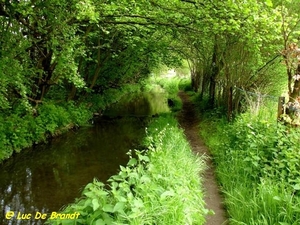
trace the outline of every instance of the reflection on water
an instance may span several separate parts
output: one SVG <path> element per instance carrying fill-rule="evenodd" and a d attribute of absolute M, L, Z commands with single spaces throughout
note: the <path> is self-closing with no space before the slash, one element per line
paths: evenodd
<path fill-rule="evenodd" d="M 16 155 L 1 166 L 0 177 L 0 224 L 43 224 L 43 221 L 37 220 L 17 220 L 16 218 L 18 213 L 31 213 L 33 218 L 37 212 L 49 214 L 54 211 L 58 211 L 65 204 L 73 202 L 75 198 L 79 196 L 82 188 L 95 177 L 102 181 L 106 181 L 110 176 L 116 173 L 120 165 L 125 165 L 129 159 L 125 153 L 130 149 L 137 147 L 138 141 L 141 140 L 144 134 L 144 122 L 140 119 L 121 119 L 123 120 L 103 121 L 97 124 L 93 127 L 81 129 L 75 132 L 73 131 L 59 138 L 52 140 L 51 143 L 26 150 Z M 10 220 L 6 220 L 5 216 L 8 211 L 13 211 L 16 215 Z"/>
<path fill-rule="evenodd" d="M 128 160 L 126 153 L 137 146 L 144 135 L 146 118 L 128 118 L 127 116 L 134 117 L 150 116 L 155 114 L 168 112 L 169 110 L 166 104 L 166 97 L 161 93 L 148 93 L 128 101 L 122 100 L 127 104 L 116 104 L 104 113 L 107 117 L 125 116 L 123 119 L 102 121 L 89 128 L 82 128 L 77 131 L 72 131 L 44 145 L 40 145 L 21 152 L 5 162 L 0 168 L 0 224 L 43 224 L 44 220 L 34 220 L 36 213 L 48 213 L 47 219 L 51 213 L 57 211 L 66 204 L 73 202 L 75 198 L 80 196 L 81 189 L 95 177 L 104 182 L 112 175 L 116 173 L 120 165 L 125 165 Z M 31 214 L 31 220 L 17 220 L 18 212 L 20 217 Z M 5 219 L 5 215 L 10 211 L 14 212 L 14 216 L 9 220 Z"/>
<path fill-rule="evenodd" d="M 127 96 L 122 100 L 121 101 L 126 104 L 115 104 L 104 112 L 104 115 L 106 115 L 110 117 L 123 116 L 129 116 L 140 117 L 158 114 L 159 113 L 166 113 L 170 112 L 169 107 L 168 109 L 166 94 L 163 92 L 155 91 L 157 92 L 152 92 L 144 93 L 140 96 L 137 98 L 130 98 L 130 96 Z"/>

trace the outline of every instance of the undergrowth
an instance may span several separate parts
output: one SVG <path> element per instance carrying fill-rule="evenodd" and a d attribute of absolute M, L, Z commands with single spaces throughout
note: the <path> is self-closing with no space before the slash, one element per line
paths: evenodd
<path fill-rule="evenodd" d="M 106 188 L 104 184 L 96 180 L 86 186 L 83 191 L 80 199 L 65 208 L 62 213 L 72 213 L 77 212 L 81 214 L 77 220 L 49 220 L 48 224 L 87 224 L 108 225 L 126 224 L 135 225 L 152 224 L 163 225 L 170 224 L 175 225 L 190 224 L 197 225 L 204 224 L 204 217 L 207 211 L 204 207 L 203 196 L 201 188 L 201 182 L 199 178 L 199 174 L 204 168 L 203 159 L 193 154 L 184 136 L 183 131 L 178 128 L 176 120 L 171 116 L 166 115 L 153 120 L 146 130 L 147 136 L 144 141 L 146 149 L 128 153 L 131 158 L 126 167 L 121 166 L 118 174 L 111 177 L 108 181 L 109 188 Z"/>
<path fill-rule="evenodd" d="M 37 110 L 36 115 L 32 114 L 18 115 L 19 114 L 5 115 L 0 116 L 0 161 L 11 156 L 14 151 L 18 152 L 25 148 L 42 141 L 51 136 L 55 136 L 75 126 L 81 126 L 87 123 L 90 118 L 91 120 L 92 113 L 83 105 L 76 105 L 72 102 L 59 105 L 49 102 L 40 106 Z"/>
<path fill-rule="evenodd" d="M 224 118 L 218 117 L 214 114 L 209 113 L 204 116 L 200 126 L 201 134 L 204 138 L 206 143 L 210 148 L 216 165 L 219 182 L 225 195 L 225 202 L 230 218 L 230 224 L 249 225 L 293 225 L 300 224 L 300 150 L 299 129 L 291 128 L 276 122 L 276 116 L 270 116 L 270 112 L 262 114 L 244 113 L 236 118 L 233 123 L 228 123 Z"/>

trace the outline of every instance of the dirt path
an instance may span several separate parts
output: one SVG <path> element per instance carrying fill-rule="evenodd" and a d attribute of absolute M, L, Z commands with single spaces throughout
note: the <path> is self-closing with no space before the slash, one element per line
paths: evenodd
<path fill-rule="evenodd" d="M 223 225 L 228 224 L 224 207 L 223 208 L 222 200 L 216 180 L 214 169 L 212 162 L 210 158 L 210 154 L 207 148 L 202 141 L 199 136 L 199 130 L 198 126 L 199 122 L 195 108 L 195 106 L 189 99 L 186 93 L 180 91 L 179 95 L 183 103 L 183 107 L 181 112 L 178 117 L 179 122 L 181 126 L 185 131 L 185 134 L 191 146 L 193 151 L 202 155 L 204 154 L 208 156 L 206 162 L 208 168 L 204 174 L 204 180 L 203 187 L 204 185 L 206 207 L 213 210 L 216 213 L 213 215 L 208 215 L 206 218 L 206 225 Z"/>

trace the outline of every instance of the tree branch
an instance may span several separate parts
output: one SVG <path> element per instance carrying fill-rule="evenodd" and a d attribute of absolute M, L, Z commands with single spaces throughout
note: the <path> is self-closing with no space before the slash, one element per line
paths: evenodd
<path fill-rule="evenodd" d="M 255 72 L 258 73 L 266 67 L 275 60 L 282 55 L 277 54 L 279 55 L 277 55 L 267 62 L 266 61 L 265 65 L 260 68 Z"/>

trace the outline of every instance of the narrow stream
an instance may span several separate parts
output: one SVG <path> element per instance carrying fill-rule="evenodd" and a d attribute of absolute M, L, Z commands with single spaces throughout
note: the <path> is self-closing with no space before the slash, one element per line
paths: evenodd
<path fill-rule="evenodd" d="M 145 116 L 150 116 L 158 113 L 167 111 L 165 100 L 161 94 L 155 95 L 151 94 L 129 102 L 124 106 L 116 105 L 114 109 L 110 109 L 105 112 L 105 117 L 110 119 L 102 119 L 93 126 L 80 129 L 76 131 L 71 131 L 59 137 L 52 140 L 47 144 L 39 145 L 16 154 L 0 166 L 0 224 L 28 224 L 32 225 L 37 224 L 43 224 L 45 220 L 39 220 L 33 219 L 37 212 L 50 214 L 57 211 L 69 203 L 73 203 L 75 198 L 80 196 L 80 192 L 84 186 L 95 178 L 104 182 L 112 175 L 117 173 L 120 165 L 125 165 L 128 161 L 127 153 L 129 149 L 133 149 L 138 147 L 145 134 L 145 127 L 148 120 Z M 18 214 L 32 214 L 31 219 L 18 219 Z M 9 220 L 5 218 L 9 211 L 14 212 L 14 216 Z M 123 118 L 111 119 L 112 117 L 122 117 Z"/>

